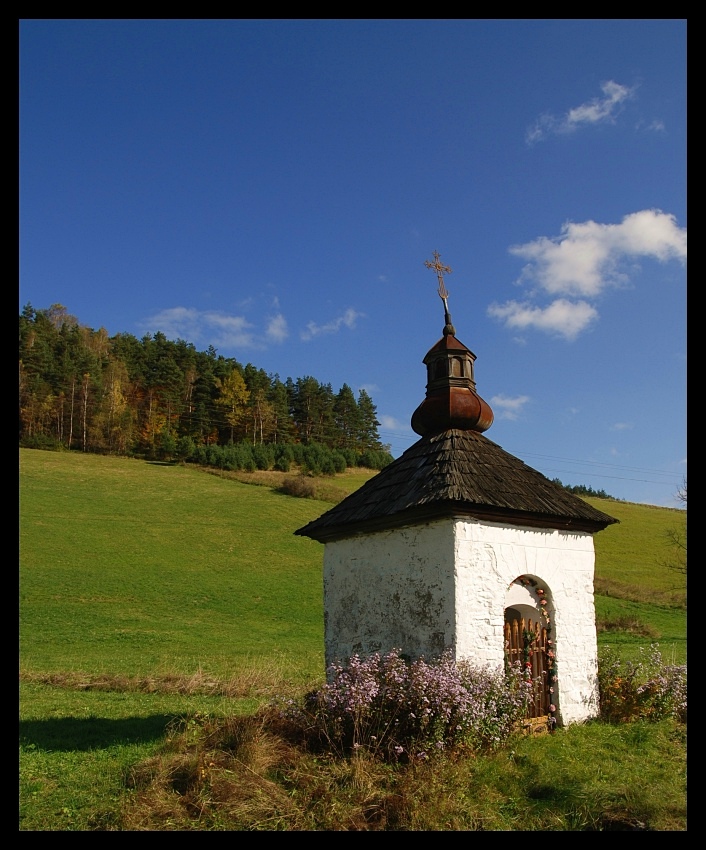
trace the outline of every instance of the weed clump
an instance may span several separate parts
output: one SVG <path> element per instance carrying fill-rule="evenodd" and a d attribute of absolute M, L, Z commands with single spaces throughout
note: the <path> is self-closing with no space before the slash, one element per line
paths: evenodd
<path fill-rule="evenodd" d="M 283 494 L 300 498 L 315 498 L 316 492 L 316 488 L 314 482 L 309 478 L 303 475 L 298 476 L 291 476 L 284 479 L 279 489 Z"/>
<path fill-rule="evenodd" d="M 687 703 L 687 665 L 664 664 L 658 644 L 652 644 L 648 650 L 640 648 L 643 658 L 637 662 L 623 660 L 608 646 L 600 651 L 598 676 L 601 718 L 610 722 L 627 722 L 639 719 L 656 721 L 671 717 L 686 723 Z"/>
<path fill-rule="evenodd" d="M 637 618 L 632 616 L 624 615 L 608 619 L 598 619 L 596 626 L 598 632 L 624 632 L 649 638 L 656 638 L 660 635 L 655 628 L 648 624 L 644 623 Z"/>
<path fill-rule="evenodd" d="M 364 659 L 354 654 L 345 665 L 335 664 L 329 668 L 329 678 L 324 686 L 305 695 L 302 701 L 289 700 L 283 705 L 282 714 L 301 731 L 313 747 L 343 756 L 351 754 L 363 748 L 388 762 L 425 760 L 435 753 L 457 749 L 490 750 L 504 744 L 526 712 L 532 693 L 532 685 L 519 664 L 502 672 L 475 666 L 465 661 L 455 662 L 448 653 L 431 663 L 421 659 L 408 663 L 396 649 L 384 655 L 374 654 Z"/>

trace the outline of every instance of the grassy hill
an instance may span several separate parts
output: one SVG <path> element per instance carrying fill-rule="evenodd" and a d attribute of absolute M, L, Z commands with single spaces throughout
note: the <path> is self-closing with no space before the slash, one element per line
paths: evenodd
<path fill-rule="evenodd" d="M 322 545 L 292 533 L 330 507 L 330 502 L 288 497 L 277 492 L 278 476 L 250 477 L 266 486 L 250 486 L 232 477 L 209 475 L 192 467 L 90 455 L 21 450 L 20 597 L 22 670 L 38 672 L 75 671 L 136 675 L 164 672 L 190 673 L 201 668 L 222 676 L 247 662 L 267 660 L 303 677 L 320 676 L 323 664 Z M 597 611 L 601 623 L 624 624 L 611 638 L 629 646 L 651 636 L 674 645 L 678 660 L 685 659 L 685 577 L 660 565 L 670 553 L 666 544 L 668 528 L 685 522 L 685 512 L 603 500 L 590 500 L 621 521 L 595 536 Z M 336 499 L 356 488 L 370 473 L 354 472 L 321 482 Z"/>
<path fill-rule="evenodd" d="M 89 455 L 20 450 L 20 549 L 21 825 L 23 829 L 119 829 L 119 807 L 126 794 L 123 778 L 131 765 L 157 751 L 171 718 L 182 715 L 214 716 L 249 710 L 274 687 L 299 689 L 323 676 L 322 544 L 292 534 L 373 473 L 356 472 L 320 482 L 328 501 L 288 497 L 277 491 L 278 477 L 212 475 L 191 467 Z M 655 639 L 679 663 L 686 657 L 685 576 L 662 565 L 668 559 L 667 532 L 685 522 L 684 512 L 602 500 L 589 500 L 622 522 L 596 536 L 596 598 L 600 642 L 615 645 L 628 657 Z"/>
<path fill-rule="evenodd" d="M 288 669 L 307 675 L 320 673 L 322 661 L 321 545 L 293 535 L 293 531 L 319 514 L 325 506 L 320 502 L 285 497 L 267 487 L 255 487 L 203 473 L 194 468 L 96 456 L 22 450 L 20 463 L 21 487 L 20 558 L 21 663 L 24 670 L 107 672 L 135 675 L 157 671 L 186 673 L 204 667 L 223 676 L 245 660 L 277 657 Z"/>

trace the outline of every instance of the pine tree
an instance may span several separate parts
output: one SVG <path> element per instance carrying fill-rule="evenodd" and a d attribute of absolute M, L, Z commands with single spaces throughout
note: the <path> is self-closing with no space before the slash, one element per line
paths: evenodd
<path fill-rule="evenodd" d="M 373 449 L 378 450 L 383 448 L 379 438 L 378 427 L 380 423 L 377 419 L 377 410 L 369 394 L 363 389 L 359 389 L 358 406 L 360 421 L 360 425 L 358 441 L 360 446 L 363 450 L 368 449 Z"/>

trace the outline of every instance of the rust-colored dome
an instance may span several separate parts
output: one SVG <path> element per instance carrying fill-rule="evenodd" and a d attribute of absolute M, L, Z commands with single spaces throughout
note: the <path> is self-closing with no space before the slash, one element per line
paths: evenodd
<path fill-rule="evenodd" d="M 456 332 L 448 309 L 448 293 L 442 275 L 451 273 L 451 268 L 441 263 L 439 252 L 434 251 L 434 261 L 425 261 L 425 266 L 438 274 L 438 293 L 444 305 L 445 321 L 442 338 L 429 350 L 423 361 L 427 367 L 427 377 L 426 398 L 413 414 L 411 421 L 412 429 L 422 437 L 437 434 L 450 429 L 482 433 L 490 427 L 493 421 L 492 409 L 477 393 L 474 378 L 473 366 L 476 356 L 455 337 Z"/>
<path fill-rule="evenodd" d="M 451 322 L 447 321 L 443 337 L 429 351 L 423 361 L 427 367 L 427 379 L 426 398 L 412 415 L 411 424 L 413 431 L 423 437 L 450 429 L 470 430 L 482 433 L 490 427 L 493 421 L 493 413 L 488 403 L 477 394 L 474 378 L 473 367 L 476 356 L 456 338 Z"/>

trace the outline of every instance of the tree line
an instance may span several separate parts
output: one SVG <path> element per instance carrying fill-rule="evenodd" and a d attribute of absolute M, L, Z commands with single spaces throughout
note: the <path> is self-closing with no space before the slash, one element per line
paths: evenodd
<path fill-rule="evenodd" d="M 576 495 L 607 499 L 616 501 L 620 501 L 620 499 L 610 495 L 603 489 L 596 490 L 590 486 L 582 485 L 573 485 L 563 484 L 559 478 L 552 479 L 553 483 L 557 484 L 567 491 Z"/>
<path fill-rule="evenodd" d="M 110 337 L 104 327 L 96 330 L 84 326 L 59 303 L 42 310 L 27 304 L 20 313 L 19 356 L 20 444 L 27 447 L 72 449 L 90 452 L 195 461 L 235 468 L 271 468 L 304 459 L 303 447 L 319 446 L 319 453 L 308 450 L 314 468 L 328 451 L 327 471 L 344 464 L 381 468 L 392 460 L 388 446 L 381 444 L 374 402 L 363 388 L 356 397 L 347 383 L 337 390 L 311 376 L 284 379 L 251 365 L 220 355 L 212 345 L 204 352 L 185 340 L 170 341 L 161 331 L 138 338 L 123 332 Z"/>

